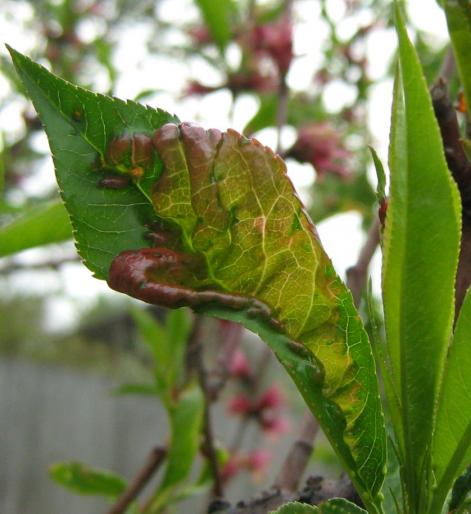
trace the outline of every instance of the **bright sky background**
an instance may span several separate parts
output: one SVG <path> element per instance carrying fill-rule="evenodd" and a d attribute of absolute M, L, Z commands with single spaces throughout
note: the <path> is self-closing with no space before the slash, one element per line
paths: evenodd
<path fill-rule="evenodd" d="M 240 131 L 257 109 L 257 101 L 252 97 L 244 94 L 237 103 L 231 120 L 230 113 L 230 94 L 225 90 L 202 97 L 183 98 L 179 96 L 190 78 L 202 77 L 205 84 L 219 84 L 220 76 L 201 59 L 195 58 L 185 62 L 164 56 L 147 56 L 143 36 L 149 34 L 150 24 L 136 23 L 124 28 L 116 48 L 115 61 L 121 76 L 117 84 L 116 95 L 123 98 L 132 98 L 143 89 L 154 88 L 160 91 L 146 102 L 177 114 L 181 119 L 195 121 L 208 128 L 213 127 L 224 130 L 230 127 Z M 90 272 L 82 265 L 70 264 L 62 267 L 60 274 L 50 271 L 16 273 L 3 287 L 3 291 L 51 291 L 48 321 L 53 329 L 65 328 L 76 319 L 76 315 L 100 294 L 117 295 L 110 291 L 104 282 L 93 279 Z M 296 0 L 295 5 L 295 19 L 294 50 L 297 57 L 287 78 L 292 90 L 303 90 L 311 83 L 313 74 L 322 62 L 321 48 L 328 31 L 320 19 L 318 2 L 314 0 Z M 360 216 L 355 214 L 342 214 L 317 225 L 325 248 L 340 275 L 344 277 L 345 269 L 354 264 L 364 238 L 360 226 Z M 387 151 L 392 84 L 390 80 L 380 80 L 371 90 L 367 120 L 376 139 L 375 146 L 383 162 L 387 163 Z M 32 18 L 31 7 L 26 2 L 16 1 L 13 13 L 0 10 L 0 32 L 2 41 L 27 54 L 37 46 L 37 35 L 21 29 L 20 21 Z M 409 2 L 409 15 L 415 26 L 430 33 L 440 45 L 447 40 L 446 21 L 435 0 L 422 0 Z M 366 40 L 371 79 L 380 79 L 384 74 L 397 44 L 393 30 L 375 30 Z M 1 103 L 8 91 L 8 83 L 0 77 L 0 130 L 12 138 L 22 130 L 21 111 L 24 105 L 21 99 L 5 108 Z M 192 22 L 198 19 L 198 12 L 191 0 L 162 0 L 159 9 L 161 18 L 170 23 Z M 51 158 L 46 157 L 38 173 L 23 185 L 29 194 L 39 194 L 50 189 L 50 185 L 55 182 Z M 353 33 L 357 26 L 374 18 L 369 12 L 362 19 L 342 21 L 345 3 L 341 0 L 329 0 L 329 9 L 332 17 L 338 21 L 338 29 L 341 36 Z M 289 174 L 302 197 L 303 191 L 314 179 L 314 173 L 310 165 L 302 165 L 290 160 L 288 166 Z M 322 92 L 328 106 L 337 110 L 340 102 L 348 103 L 354 89 L 345 84 L 333 83 Z M 50 256 L 51 249 L 24 251 L 17 259 L 22 262 L 34 262 L 41 256 Z M 104 28 L 98 24 L 84 23 L 80 28 L 82 39 L 91 39 Z M 378 251 L 372 264 L 373 285 L 376 292 L 380 290 L 380 256 Z M 257 134 L 261 142 L 274 148 L 276 144 L 275 130 L 267 129 Z M 107 87 L 107 77 L 103 74 L 94 74 L 93 79 L 95 91 L 104 91 Z M 47 151 L 47 142 L 44 133 L 34 142 L 38 150 Z M 282 138 L 286 146 L 294 141 L 294 130 L 286 129 Z M 229 58 L 236 63 L 239 56 L 236 47 L 228 49 Z M 170 35 L 175 44 L 181 43 L 181 35 Z M 58 256 L 62 249 L 54 246 L 52 252 Z M 3 43 L 0 52 L 6 54 Z"/>

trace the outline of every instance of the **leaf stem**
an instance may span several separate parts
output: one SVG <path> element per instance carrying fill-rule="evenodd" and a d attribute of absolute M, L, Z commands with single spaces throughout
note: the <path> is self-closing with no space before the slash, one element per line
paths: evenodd
<path fill-rule="evenodd" d="M 358 259 L 355 265 L 347 269 L 346 273 L 347 277 L 347 287 L 351 290 L 355 305 L 357 308 L 359 305 L 361 300 L 361 296 L 366 284 L 368 268 L 371 260 L 375 252 L 380 240 L 380 228 L 379 217 L 376 216 L 369 230 L 366 241 L 359 254 Z"/>
<path fill-rule="evenodd" d="M 318 423 L 312 413 L 306 412 L 299 436 L 292 446 L 287 455 L 279 473 L 275 481 L 274 486 L 284 492 L 295 492 L 299 486 L 300 481 L 307 467 L 313 448 L 313 442 L 318 433 L 319 427 Z"/>
<path fill-rule="evenodd" d="M 107 514 L 123 514 L 132 502 L 138 495 L 151 478 L 159 468 L 165 459 L 167 452 L 165 448 L 161 447 L 156 447 L 151 450 L 144 465 L 131 482 L 129 486 L 118 499 Z"/>
<path fill-rule="evenodd" d="M 204 364 L 203 355 L 203 347 L 201 343 L 201 337 L 202 317 L 196 316 L 189 344 L 191 353 L 194 359 L 196 371 L 199 383 L 204 396 L 203 427 L 203 450 L 211 470 L 214 482 L 213 487 L 213 493 L 216 498 L 220 498 L 224 497 L 224 493 L 222 479 L 220 473 L 215 444 L 213 428 L 211 416 L 211 409 L 212 397 L 210 388 L 208 384 L 208 374 Z"/>

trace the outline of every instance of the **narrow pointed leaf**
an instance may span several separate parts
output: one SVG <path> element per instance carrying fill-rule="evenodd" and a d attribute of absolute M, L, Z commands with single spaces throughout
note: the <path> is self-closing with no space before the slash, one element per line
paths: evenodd
<path fill-rule="evenodd" d="M 139 120 L 141 108 L 92 95 L 99 118 L 86 118 L 97 125 L 110 137 L 102 138 L 101 146 L 89 149 L 89 163 L 104 162 L 124 176 L 134 177 L 132 187 L 108 193 L 139 196 L 144 215 L 140 218 L 141 231 L 136 212 L 124 197 L 116 200 L 101 189 L 101 209 L 93 212 L 103 223 L 104 237 L 96 240 L 102 250 L 107 249 L 106 258 L 85 260 L 89 268 L 103 270 L 112 263 L 107 281 L 112 288 L 148 302 L 174 308 L 187 305 L 196 310 L 234 318 L 259 334 L 272 346 L 322 425 L 366 504 L 376 513 L 379 508 L 379 492 L 384 474 L 385 452 L 385 434 L 374 363 L 368 339 L 349 292 L 337 276 L 287 176 L 284 161 L 254 140 L 249 140 L 230 130 L 224 133 L 187 124 L 160 126 L 164 114 L 142 108 L 148 124 L 155 123 L 152 144 L 138 175 L 134 164 L 121 157 L 121 145 L 137 144 L 137 137 L 131 129 L 148 131 L 137 124 L 128 126 L 116 121 L 102 105 L 109 105 L 110 112 L 131 110 Z M 15 55 L 15 59 L 34 97 L 42 98 L 51 79 L 46 71 Z M 107 220 L 113 226 L 115 218 L 102 215 L 108 208 L 107 202 L 112 202 L 122 225 L 132 220 L 134 238 L 108 238 Z M 97 194 L 92 190 L 104 169 L 81 170 L 89 186 L 91 199 Z M 143 225 L 149 218 L 148 207 L 153 209 L 154 222 L 150 236 L 155 245 L 143 237 Z M 53 84 L 87 99 L 89 94 L 60 81 Z M 65 169 L 64 196 L 73 197 L 78 184 L 68 182 Z M 61 149 L 64 137 L 55 134 L 50 141 L 54 154 Z M 65 201 L 72 215 L 82 206 Z M 73 132 L 68 137 L 80 139 L 81 133 Z M 79 180 L 79 168 L 70 173 Z M 76 228 L 79 245 L 82 226 Z M 48 110 L 43 120 L 47 126 L 50 114 Z"/>
<path fill-rule="evenodd" d="M 0 227 L 0 257 L 11 255 L 20 251 L 39 246 L 61 242 L 72 238 L 72 229 L 67 211 L 61 201 L 54 201 L 39 205 L 26 210 L 23 214 L 9 223 Z"/>
<path fill-rule="evenodd" d="M 201 12 L 206 25 L 220 50 L 223 51 L 232 38 L 232 32 L 231 30 L 233 18 L 237 10 L 237 5 L 231 0 L 218 1 L 208 0 L 195 0 Z"/>
<path fill-rule="evenodd" d="M 97 495 L 115 498 L 119 496 L 126 488 L 126 483 L 124 479 L 110 472 L 89 467 L 77 462 L 60 462 L 49 467 L 49 476 L 56 482 L 62 486 L 79 494 L 88 495 Z"/>
<path fill-rule="evenodd" d="M 430 476 L 429 456 L 440 382 L 454 315 L 454 283 L 459 250 L 460 230 L 460 202 L 456 186 L 447 168 L 440 135 L 426 84 L 416 52 L 408 38 L 405 26 L 397 9 L 397 28 L 399 40 L 399 64 L 395 81 L 390 150 L 391 190 L 384 237 L 383 291 L 387 339 L 393 377 L 401 403 L 403 427 L 395 427 L 405 465 L 404 477 L 413 512 L 425 512 Z"/>
<path fill-rule="evenodd" d="M 191 387 L 183 392 L 176 403 L 168 409 L 171 439 L 167 459 L 167 465 L 163 478 L 152 505 L 152 512 L 157 512 L 159 508 L 168 504 L 177 493 L 177 489 L 188 477 L 200 445 L 200 434 L 204 403 L 204 398 L 199 388 Z"/>
<path fill-rule="evenodd" d="M 386 196 L 386 177 L 383 165 L 375 149 L 370 145 L 369 148 L 374 164 L 377 177 L 377 193 L 376 191 L 378 201 L 384 200 Z"/>
<path fill-rule="evenodd" d="M 468 0 L 444 0 L 443 3 L 446 15 L 448 27 L 458 68 L 461 78 L 467 103 L 468 112 L 471 114 L 471 54 L 470 50 L 471 46 L 471 6 Z"/>
<path fill-rule="evenodd" d="M 454 481 L 467 465 L 471 464 L 471 354 L 470 350 L 471 334 L 471 290 L 469 290 L 462 305 L 451 347 L 449 351 L 442 389 L 442 395 L 439 407 L 432 457 L 434 474 L 437 485 L 434 496 L 438 511 L 439 506 L 443 503 Z"/>

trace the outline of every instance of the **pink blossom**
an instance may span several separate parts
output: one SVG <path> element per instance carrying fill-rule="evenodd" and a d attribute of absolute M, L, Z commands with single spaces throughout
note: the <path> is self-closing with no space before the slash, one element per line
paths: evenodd
<path fill-rule="evenodd" d="M 250 376 L 251 372 L 248 360 L 245 354 L 242 351 L 238 350 L 233 354 L 228 366 L 229 373 L 235 377 L 242 378 L 246 378 Z"/>
<path fill-rule="evenodd" d="M 217 88 L 209 86 L 204 85 L 197 81 L 192 81 L 187 85 L 185 93 L 187 95 L 202 95 L 210 93 L 216 90 Z"/>
<path fill-rule="evenodd" d="M 253 473 L 258 475 L 265 473 L 266 469 L 272 458 L 272 457 L 269 451 L 265 449 L 256 449 L 247 455 L 245 461 L 246 468 Z"/>
<path fill-rule="evenodd" d="M 264 433 L 275 438 L 288 432 L 290 428 L 290 424 L 287 419 L 279 415 L 275 415 L 272 413 L 264 413 L 259 420 L 261 426 Z"/>
<path fill-rule="evenodd" d="M 285 75 L 288 70 L 293 56 L 292 45 L 292 23 L 288 16 L 284 16 L 281 20 L 275 23 L 268 24 L 255 27 L 250 39 L 254 49 L 261 53 L 265 53 L 271 57 L 275 63 L 281 75 Z"/>
<path fill-rule="evenodd" d="M 188 33 L 197 45 L 205 45 L 211 43 L 213 40 L 212 36 L 210 32 L 206 26 L 195 26 L 188 29 Z"/>
<path fill-rule="evenodd" d="M 325 122 L 321 123 L 311 123 L 303 126 L 299 129 L 297 140 L 293 146 L 286 155 L 296 158 L 300 162 L 307 162 L 311 163 L 320 177 L 330 173 L 336 174 L 345 179 L 350 176 L 350 171 L 347 166 L 346 159 L 351 156 L 351 152 L 344 147 L 339 134 L 337 130 L 328 123 Z"/>
<path fill-rule="evenodd" d="M 221 472 L 221 478 L 225 483 L 235 476 L 240 472 L 240 464 L 239 460 L 237 456 L 231 456 L 227 462 L 223 465 Z"/>
<path fill-rule="evenodd" d="M 279 387 L 275 385 L 273 385 L 266 390 L 260 398 L 258 402 L 258 408 L 262 410 L 265 409 L 275 409 L 279 407 L 283 404 L 283 396 L 281 391 Z"/>
<path fill-rule="evenodd" d="M 246 415 L 250 414 L 253 410 L 253 404 L 250 398 L 243 394 L 239 393 L 232 398 L 229 402 L 228 408 L 231 413 L 236 414 L 242 415 Z"/>

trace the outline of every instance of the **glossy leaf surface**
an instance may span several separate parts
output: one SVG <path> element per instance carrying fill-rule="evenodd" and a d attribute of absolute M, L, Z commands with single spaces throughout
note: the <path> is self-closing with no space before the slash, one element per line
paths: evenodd
<path fill-rule="evenodd" d="M 66 209 L 61 201 L 54 201 L 27 209 L 22 215 L 9 223 L 0 227 L 0 257 L 14 254 L 23 250 L 48 244 L 61 242 L 72 238 L 72 229 Z"/>
<path fill-rule="evenodd" d="M 462 305 L 448 356 L 446 369 L 443 381 L 442 392 L 437 421 L 432 458 L 434 475 L 438 485 L 435 492 L 436 513 L 444 501 L 454 481 L 457 477 L 471 461 L 471 354 L 470 350 L 471 334 L 471 290 L 469 290 Z"/>
<path fill-rule="evenodd" d="M 443 0 L 443 6 L 446 13 L 448 28 L 450 35 L 456 60 L 457 66 L 459 70 L 467 102 L 468 112 L 471 116 L 471 54 L 470 50 L 471 46 L 471 6 L 468 0 Z"/>
<path fill-rule="evenodd" d="M 334 498 L 324 502 L 317 506 L 313 506 L 297 502 L 292 502 L 281 507 L 271 514 L 366 514 L 366 511 L 347 500 L 340 498 Z"/>
<path fill-rule="evenodd" d="M 404 477 L 412 512 L 425 512 L 430 481 L 430 449 L 440 382 L 451 331 L 454 312 L 454 283 L 458 257 L 460 236 L 460 201 L 456 186 L 447 168 L 439 130 L 419 61 L 398 11 L 397 16 L 397 28 L 399 39 L 399 63 L 395 83 L 390 148 L 391 189 L 384 236 L 383 293 L 388 348 L 396 395 L 401 405 L 402 423 L 395 418 L 395 430 L 405 468 Z"/>
<path fill-rule="evenodd" d="M 302 503 L 296 502 L 291 502 L 284 505 L 275 511 L 273 511 L 269 514 L 315 514 L 319 512 L 317 507 Z"/>
<path fill-rule="evenodd" d="M 49 467 L 49 474 L 52 479 L 60 485 L 77 493 L 85 495 L 99 495 L 114 498 L 118 497 L 126 488 L 126 482 L 120 477 L 110 472 L 89 467 L 77 462 L 60 462 Z"/>
<path fill-rule="evenodd" d="M 366 511 L 349 501 L 342 498 L 334 498 L 321 504 L 318 508 L 319 514 L 366 514 Z"/>
<path fill-rule="evenodd" d="M 102 162 L 109 144 L 116 135 L 128 131 L 143 133 L 151 132 L 163 124 L 176 118 L 163 111 L 102 95 L 98 95 L 77 87 L 57 77 L 22 55 L 10 49 L 14 64 L 45 126 L 55 166 L 57 179 L 65 205 L 69 213 L 75 234 L 77 248 L 86 265 L 94 272 L 96 277 L 106 279 L 112 259 L 125 249 L 140 248 L 151 245 L 146 238 L 144 225 L 154 220 L 153 209 L 138 188 L 112 189 L 98 188 L 97 184 L 104 171 Z M 158 174 L 161 167 L 160 161 L 156 158 L 149 174 Z"/>
<path fill-rule="evenodd" d="M 13 55 L 46 126 L 52 124 L 49 135 L 65 199 L 77 232 L 78 246 L 88 266 L 99 274 L 112 262 L 108 280 L 112 288 L 148 302 L 174 308 L 187 305 L 198 311 L 211 312 L 219 309 L 217 316 L 235 318 L 257 333 L 272 346 L 322 425 L 367 505 L 375 512 L 380 502 L 378 495 L 383 478 L 385 458 L 385 435 L 374 364 L 368 339 L 349 292 L 337 276 L 287 176 L 283 161 L 256 141 L 246 139 L 235 132 L 206 131 L 190 124 L 160 126 L 166 114 L 98 96 L 66 84 L 23 57 Z M 75 111 L 64 111 L 65 100 L 53 105 L 49 95 L 50 83 L 74 106 L 76 97 L 93 105 L 97 120 L 86 104 L 82 107 L 88 123 L 79 131 L 72 122 L 66 141 L 73 140 L 87 148 L 87 161 L 75 169 L 76 154 L 62 153 L 64 136 L 54 132 L 55 125 L 68 126 Z M 135 132 L 120 137 L 120 131 L 133 129 L 146 133 L 152 123 L 156 131 L 152 136 L 153 149 L 136 179 L 136 168 L 126 169 L 122 148 L 138 142 Z M 112 161 L 117 173 L 133 175 L 135 184 L 124 189 L 104 190 L 96 187 L 102 168 L 97 169 L 96 162 Z M 94 215 L 102 224 L 103 238 L 98 238 L 99 231 L 93 232 L 99 253 L 88 252 L 90 228 L 80 223 L 84 215 L 95 228 Z M 82 182 L 86 183 L 93 206 L 90 213 L 85 209 Z M 154 217 L 150 239 L 144 239 L 144 224 Z M 131 227 L 123 233 L 116 230 L 121 226 Z M 120 119 L 125 116 L 130 121 L 128 126 Z M 79 194 L 82 203 L 72 201 Z"/>

